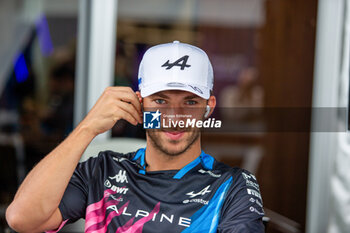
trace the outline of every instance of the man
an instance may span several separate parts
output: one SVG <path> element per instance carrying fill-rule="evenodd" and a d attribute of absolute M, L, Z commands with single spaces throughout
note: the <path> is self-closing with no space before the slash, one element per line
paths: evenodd
<path fill-rule="evenodd" d="M 121 154 L 110 151 L 100 152 L 97 158 L 91 158 L 85 162 L 78 164 L 81 155 L 94 137 L 110 129 L 120 119 L 124 119 L 134 125 L 142 122 L 142 111 L 156 109 L 150 122 L 157 120 L 162 110 L 174 121 L 185 118 L 199 120 L 204 120 L 212 113 L 216 104 L 215 97 L 210 94 L 213 87 L 213 71 L 209 59 L 204 51 L 196 47 L 174 41 L 174 43 L 164 44 L 152 47 L 145 54 L 139 68 L 139 92 L 134 92 L 128 87 L 108 87 L 83 121 L 77 127 L 64 141 L 41 161 L 29 174 L 19 189 L 13 201 L 7 210 L 6 217 L 11 227 L 20 232 L 38 232 L 59 229 L 65 224 L 75 221 L 80 218 L 85 218 L 85 232 L 263 232 L 264 228 L 261 220 L 263 215 L 262 202 L 256 178 L 246 171 L 224 165 L 202 151 L 200 141 L 200 130 L 195 127 L 182 128 L 178 126 L 147 130 L 147 147 L 128 154 Z"/>

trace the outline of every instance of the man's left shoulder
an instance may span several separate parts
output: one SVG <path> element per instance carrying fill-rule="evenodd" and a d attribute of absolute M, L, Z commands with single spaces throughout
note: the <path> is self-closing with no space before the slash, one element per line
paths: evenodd
<path fill-rule="evenodd" d="M 225 174 L 225 180 L 230 180 L 231 182 L 230 189 L 229 193 L 234 193 L 238 190 L 245 189 L 248 196 L 252 195 L 259 198 L 260 199 L 262 199 L 260 193 L 260 186 L 259 186 L 257 177 L 254 174 L 247 170 L 239 167 L 232 167 L 221 162 L 216 162 L 213 171 L 220 171 L 221 174 Z"/>
<path fill-rule="evenodd" d="M 251 179 L 256 181 L 258 179 L 251 172 L 247 170 L 236 166 L 237 167 L 233 167 L 221 162 L 217 161 L 215 161 L 215 165 L 213 168 L 214 171 L 220 171 L 221 173 L 225 173 L 232 177 L 235 180 L 239 178 L 247 179 Z"/>

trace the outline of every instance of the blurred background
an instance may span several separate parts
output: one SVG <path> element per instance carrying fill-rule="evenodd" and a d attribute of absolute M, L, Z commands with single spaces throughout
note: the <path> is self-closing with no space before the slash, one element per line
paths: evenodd
<path fill-rule="evenodd" d="M 215 78 L 214 89 L 218 107 L 214 116 L 225 121 L 228 126 L 235 126 L 219 132 L 202 132 L 202 144 L 205 151 L 224 163 L 248 169 L 258 177 L 266 214 L 269 219 L 267 232 L 350 232 L 350 139 L 347 132 L 347 114 L 349 95 L 349 75 L 350 9 L 348 0 L 176 0 L 118 0 L 0 0 L 0 232 L 10 232 L 5 219 L 5 211 L 20 183 L 33 166 L 63 140 L 86 114 L 106 87 L 112 85 L 129 86 L 137 90 L 138 65 L 145 51 L 151 46 L 176 40 L 198 46 L 207 52 L 213 65 Z M 120 120 L 111 131 L 96 138 L 95 143 L 113 140 L 118 137 L 145 140 L 145 133 L 141 126 L 135 127 Z M 297 119 L 296 128 L 290 127 L 290 109 L 302 110 Z M 265 121 L 262 113 L 269 109 L 278 112 Z M 319 110 L 327 111 L 326 117 L 319 119 Z M 333 123 L 336 127 L 320 128 Z"/>

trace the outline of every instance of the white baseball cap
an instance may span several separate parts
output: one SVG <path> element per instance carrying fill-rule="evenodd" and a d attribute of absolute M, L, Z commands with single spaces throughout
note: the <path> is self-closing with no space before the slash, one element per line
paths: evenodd
<path fill-rule="evenodd" d="M 142 97 L 146 97 L 155 93 L 166 90 L 182 90 L 191 92 L 205 99 L 209 99 L 211 90 L 213 89 L 213 68 L 207 55 L 204 51 L 197 47 L 177 41 L 171 43 L 161 44 L 149 48 L 144 55 L 140 64 L 138 76 L 139 89 Z"/>

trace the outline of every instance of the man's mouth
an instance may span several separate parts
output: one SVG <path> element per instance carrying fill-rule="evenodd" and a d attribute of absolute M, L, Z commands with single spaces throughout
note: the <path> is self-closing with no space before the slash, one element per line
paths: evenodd
<path fill-rule="evenodd" d="M 185 131 L 164 131 L 165 135 L 170 139 L 173 140 L 178 140 L 184 135 Z"/>

